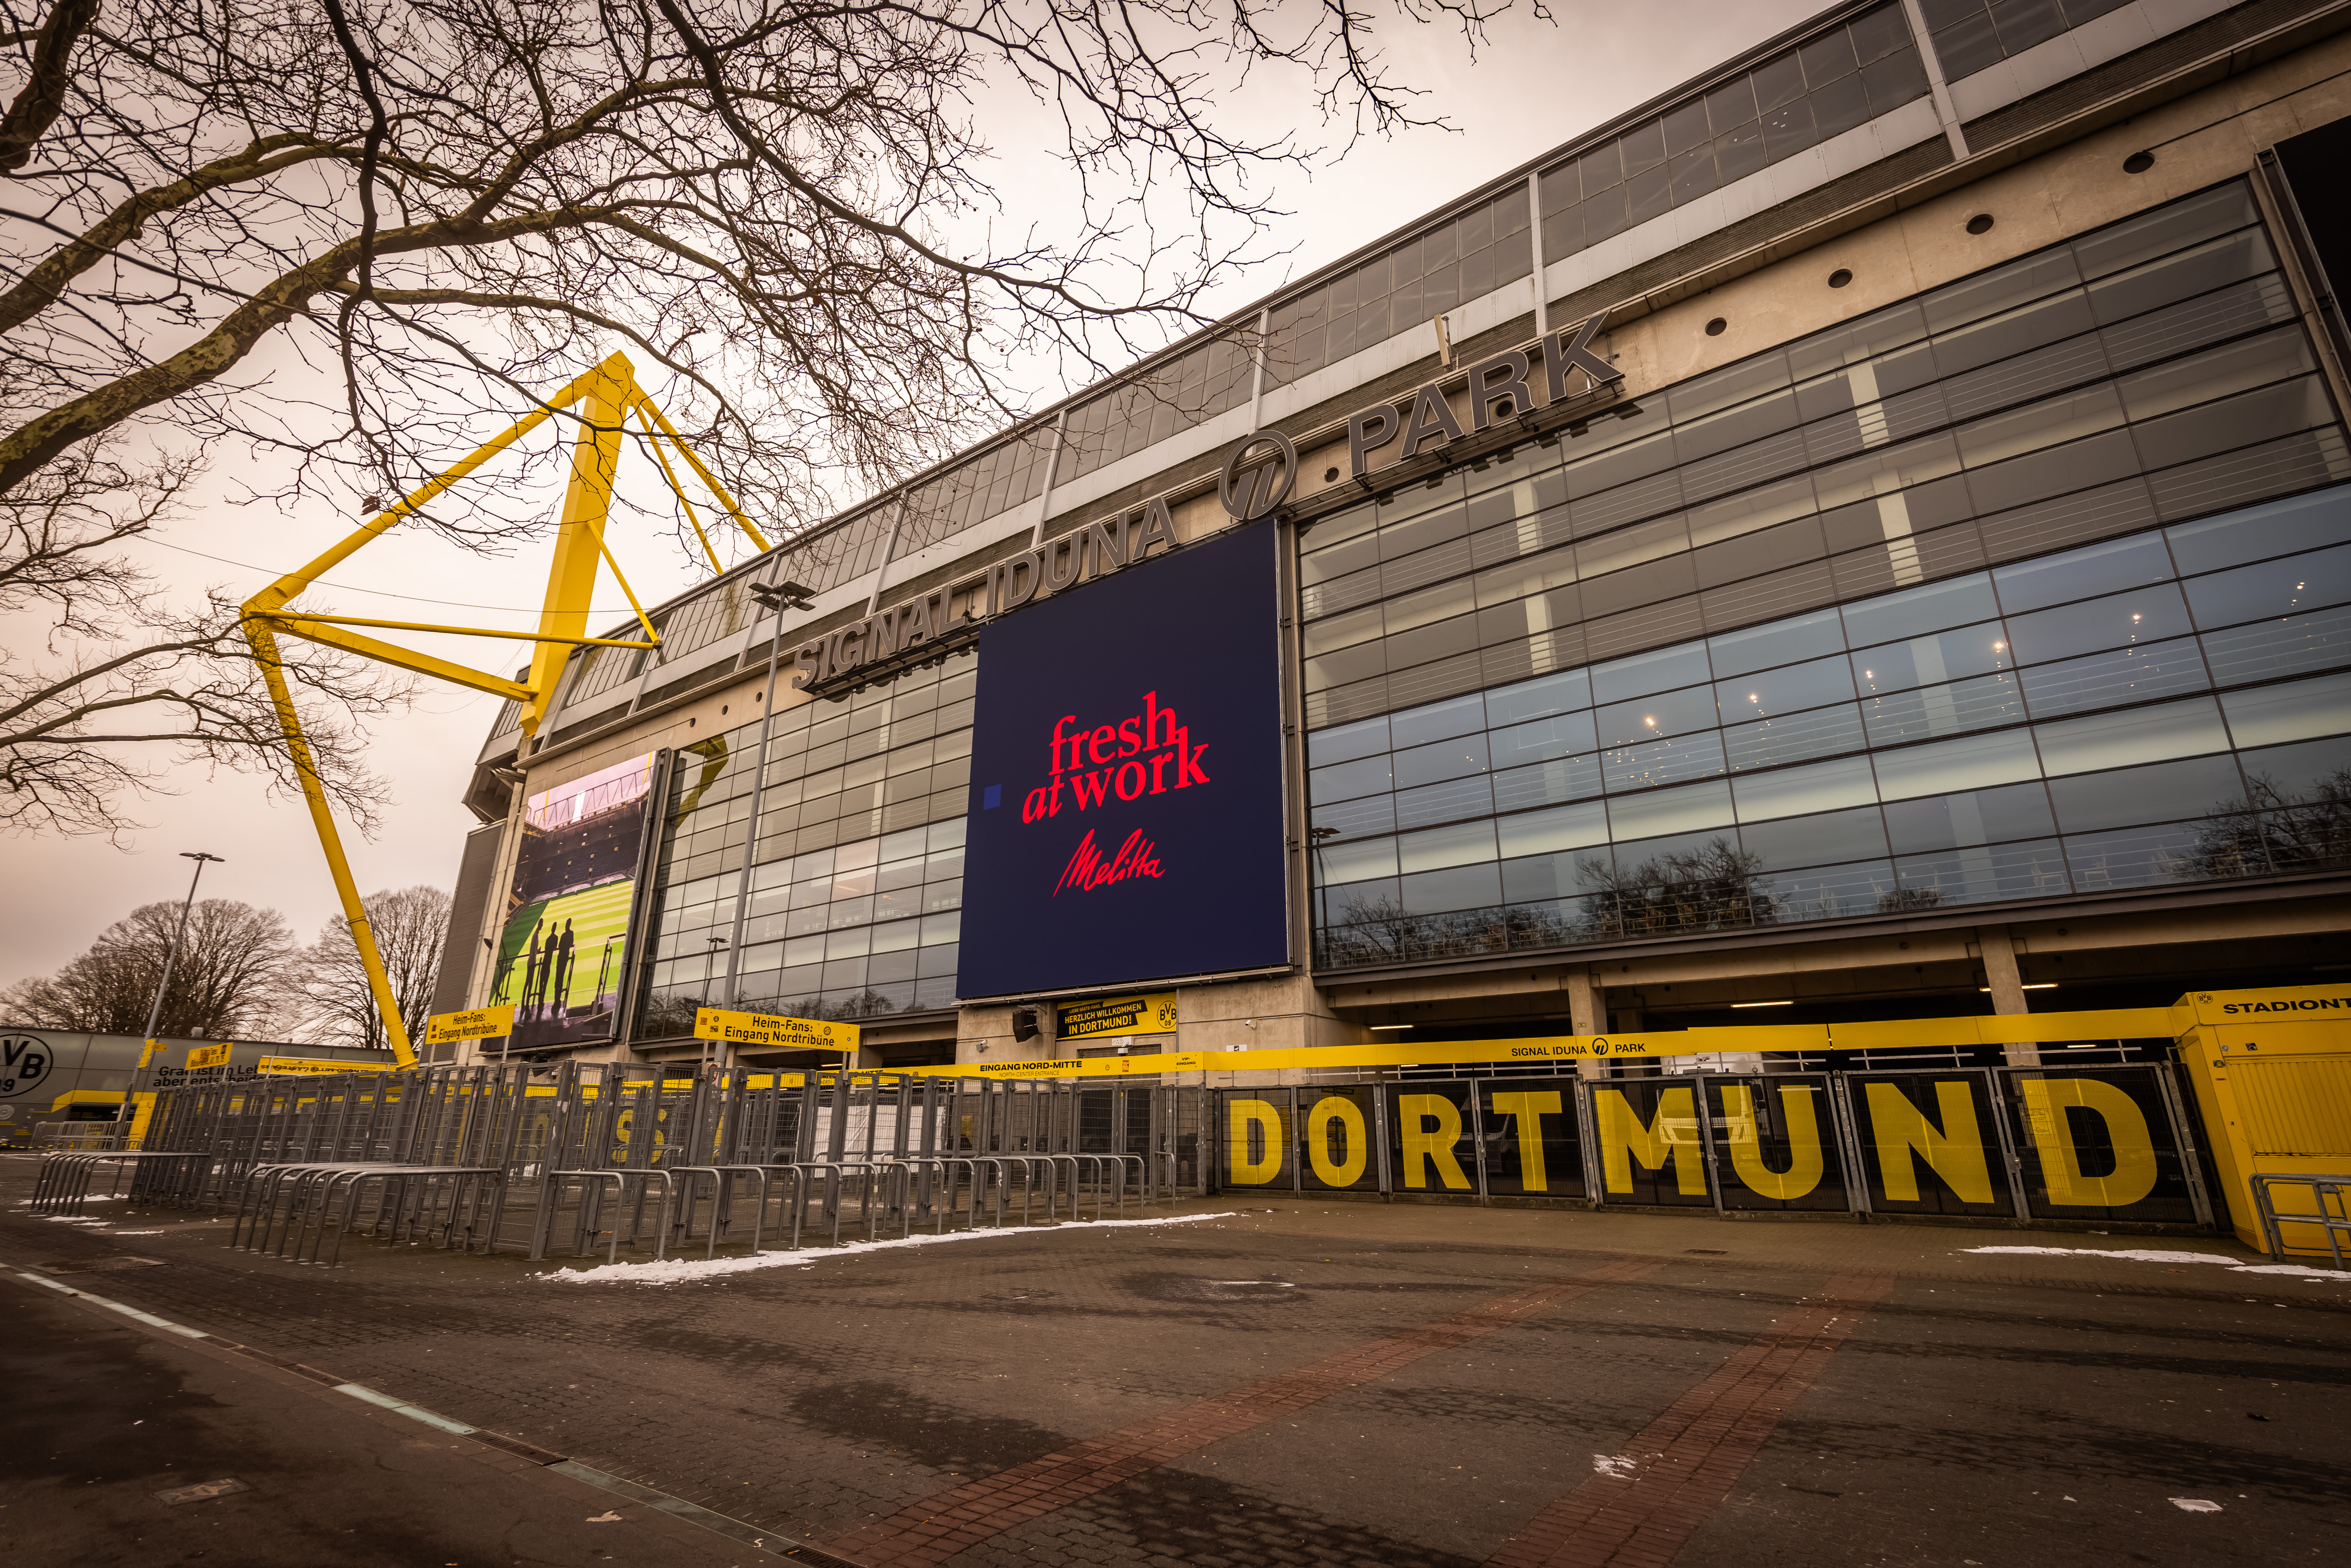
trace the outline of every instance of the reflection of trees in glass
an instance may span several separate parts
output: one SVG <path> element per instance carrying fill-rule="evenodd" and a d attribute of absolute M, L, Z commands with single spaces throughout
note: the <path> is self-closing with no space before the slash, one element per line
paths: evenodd
<path fill-rule="evenodd" d="M 2289 794 L 2267 775 L 2254 775 L 2244 797 L 2217 803 L 2198 828 L 2194 851 L 2175 862 L 2171 874 L 2185 881 L 2351 867 L 2351 768 L 2338 768 L 2318 779 L 2305 793 Z"/>
<path fill-rule="evenodd" d="M 1331 916 L 1336 924 L 1320 932 L 1319 964 L 1346 966 L 1381 961 L 1470 956 L 1561 945 L 1571 938 L 1564 924 L 1539 910 L 1490 907 L 1437 915 L 1408 915 L 1395 894 L 1350 896 Z"/>
<path fill-rule="evenodd" d="M 1876 901 L 1876 912 L 1882 914 L 1897 914 L 1939 907 L 1943 903 L 1943 895 L 1938 888 L 1900 887 L 1880 895 Z"/>
<path fill-rule="evenodd" d="M 1578 883 L 1598 890 L 1585 898 L 1577 935 L 1587 940 L 1751 927 L 1777 922 L 1780 903 L 1761 883 L 1761 858 L 1734 847 L 1727 838 L 1717 837 L 1697 850 L 1659 854 L 1625 870 L 1596 855 L 1577 862 Z"/>

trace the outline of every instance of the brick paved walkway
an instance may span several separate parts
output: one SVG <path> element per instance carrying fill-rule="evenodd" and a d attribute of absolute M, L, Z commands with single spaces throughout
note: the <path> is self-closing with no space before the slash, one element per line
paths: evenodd
<path fill-rule="evenodd" d="M 2324 1561 L 2351 1537 L 2351 1487 L 2335 1458 L 2351 1441 L 2351 1288 L 2196 1266 L 1972 1255 L 1965 1248 L 2022 1240 L 2121 1248 L 2136 1238 L 1254 1199 L 1243 1216 L 1162 1229 L 1057 1230 L 820 1260 L 672 1287 L 550 1285 L 543 1265 L 351 1241 L 334 1272 L 229 1251 L 225 1220 L 160 1211 L 68 1227 L 25 1214 L 32 1163 L 0 1158 L 0 1260 L 97 1270 L 89 1287 L 871 1564 L 1370 1564 L 1442 1568 L 1541 1562 L 2000 1563 L 2130 1560 L 2184 1563 Z M 2219 1500 L 2222 1515 L 2183 1514 L 2173 1496 Z M 1594 1462 L 1627 1455 L 1641 1468 L 1614 1480 Z"/>

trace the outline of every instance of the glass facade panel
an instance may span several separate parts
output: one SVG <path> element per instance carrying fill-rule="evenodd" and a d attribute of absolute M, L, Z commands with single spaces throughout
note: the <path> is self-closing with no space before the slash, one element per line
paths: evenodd
<path fill-rule="evenodd" d="M 2126 0 L 1921 0 L 1921 11 L 1947 80 L 1958 81 L 2116 8 Z"/>
<path fill-rule="evenodd" d="M 2301 329 L 2216 312 L 2232 341 L 2182 341 L 2174 360 L 2117 382 L 2104 360 L 2082 360 L 2100 383 L 1953 427 L 1946 441 L 1959 481 L 1931 528 L 1916 527 L 1932 501 L 1888 439 L 1871 486 L 1847 477 L 1849 458 L 1814 466 L 1803 480 L 1822 500 L 1862 494 L 1866 530 L 1824 514 L 1833 576 L 1822 605 L 1553 672 L 1426 702 L 1397 703 L 1400 636 L 1380 635 L 1389 670 L 1377 683 L 1310 695 L 1311 795 L 1325 837 L 1315 859 L 1318 963 L 1332 967 L 1830 918 L 2302 871 L 2342 863 L 2351 839 L 2351 470 L 2337 460 L 2265 471 L 2285 497 L 2236 495 L 2231 507 L 2157 527 L 2154 507 L 2061 502 L 2081 474 L 2062 464 L 1996 495 L 2008 510 L 1986 518 L 1976 477 L 2032 457 L 2018 448 L 2068 434 L 2063 454 L 2139 435 L 2134 408 L 2224 425 L 2244 398 L 2270 398 L 2223 437 L 2238 454 L 2278 445 L 2277 428 L 2334 417 L 2322 394 L 2303 392 Z M 1657 436 L 1614 433 L 1604 454 L 1559 459 L 1579 595 L 1546 625 L 1545 646 L 1600 647 L 1592 586 L 1702 556 L 1685 515 L 1626 524 L 1613 516 L 1583 543 L 1579 499 L 1650 483 L 1612 465 L 1659 436 L 1679 441 L 1681 410 L 1710 449 L 1742 408 L 1773 406 L 1807 368 L 1846 380 L 1912 333 L 1936 357 L 1949 334 L 2126 276 L 2138 300 L 2177 305 L 2160 278 L 2231 290 L 2270 261 L 2240 185 L 2196 196 L 1843 329 L 1646 399 Z M 1424 521 L 1452 502 L 1447 481 L 1434 502 L 1368 503 L 1355 540 Z M 2096 333 L 2125 327 L 2119 288 L 2099 297 Z M 1775 440 L 1776 410 L 1750 423 L 1748 446 Z M 2080 335 L 2081 312 L 2032 316 Z M 1351 696 L 1390 709 L 1361 719 L 1344 713 Z M 1675 624 L 1661 607 L 1642 613 L 1652 635 Z M 2125 481 L 2147 496 L 2167 470 L 2136 476 Z M 1936 542 L 1963 529 L 1975 539 L 1968 553 Z M 1651 476 L 1678 486 L 1688 465 Z"/>
<path fill-rule="evenodd" d="M 1544 172 L 1541 181 L 1542 257 L 1553 262 L 1928 94 L 1927 76 L 1899 3 L 1877 5 Z"/>
<path fill-rule="evenodd" d="M 673 767 L 655 889 L 651 961 L 642 977 L 635 1035 L 649 1039 L 690 1033 L 697 1007 L 725 1006 L 810 1018 L 863 1018 L 953 1006 L 976 655 L 967 652 L 841 703 L 814 702 L 778 710 L 768 736 L 767 779 L 751 813 L 761 727 L 757 721 L 682 749 Z"/>

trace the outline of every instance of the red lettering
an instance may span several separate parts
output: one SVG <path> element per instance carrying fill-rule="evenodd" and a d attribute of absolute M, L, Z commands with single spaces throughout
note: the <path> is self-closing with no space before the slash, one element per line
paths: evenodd
<path fill-rule="evenodd" d="M 1105 806 L 1113 793 L 1120 801 L 1136 801 L 1144 797 L 1212 782 L 1204 762 L 1207 744 L 1193 744 L 1175 708 L 1160 705 L 1156 690 L 1144 693 L 1143 713 L 1087 728 L 1074 714 L 1064 714 L 1054 724 L 1049 740 L 1051 776 L 1048 784 L 1029 792 L 1020 815 L 1026 823 L 1059 814 L 1062 783 L 1071 785 L 1081 811 Z M 1167 777 L 1172 759 L 1175 778 Z"/>
<path fill-rule="evenodd" d="M 1175 744 L 1178 733 L 1175 710 L 1158 706 L 1155 691 L 1146 694 L 1144 720 L 1144 745 L 1146 749 Z M 1168 739 L 1159 739 L 1159 725 L 1164 718 Z"/>
<path fill-rule="evenodd" d="M 1195 783 L 1205 785 L 1212 780 L 1199 767 L 1199 759 L 1207 748 L 1206 742 L 1196 747 L 1187 747 L 1188 727 L 1176 730 L 1176 746 L 1179 761 L 1176 786 L 1179 789 Z"/>
<path fill-rule="evenodd" d="M 1073 853 L 1054 890 L 1055 896 L 1065 888 L 1082 892 L 1139 877 L 1158 878 L 1164 874 L 1161 862 L 1152 853 L 1155 846 L 1137 830 L 1130 832 L 1108 864 L 1103 863 L 1092 830 L 1089 830 Z"/>

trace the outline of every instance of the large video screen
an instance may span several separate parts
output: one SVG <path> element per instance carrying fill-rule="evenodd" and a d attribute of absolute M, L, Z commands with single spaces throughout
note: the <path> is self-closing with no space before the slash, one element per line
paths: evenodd
<path fill-rule="evenodd" d="M 989 623 L 981 632 L 957 988 L 964 998 L 1019 995 L 1276 966 L 1288 961 L 1275 529 L 1269 522 L 1131 567 Z"/>
<path fill-rule="evenodd" d="M 508 1050 L 611 1039 L 626 964 L 629 923 L 636 873 L 651 810 L 650 789 L 654 757 L 649 753 L 530 797 L 527 801 L 519 848 L 489 1003 L 517 1007 L 514 1030 L 506 1042 Z"/>

